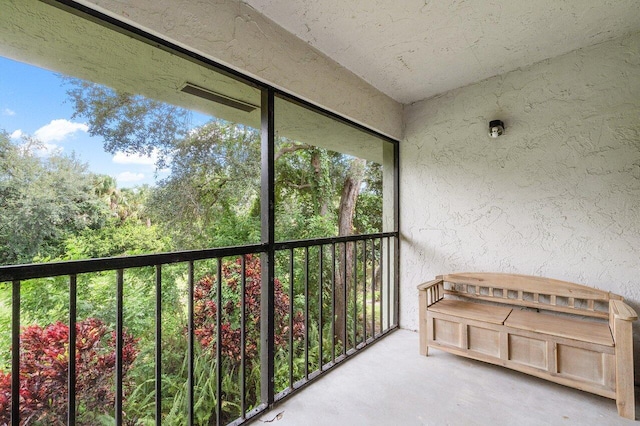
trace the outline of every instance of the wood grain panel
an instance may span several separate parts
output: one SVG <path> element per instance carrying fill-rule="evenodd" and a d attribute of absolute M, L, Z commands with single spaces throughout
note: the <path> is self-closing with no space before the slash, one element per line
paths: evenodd
<path fill-rule="evenodd" d="M 547 342 L 545 341 L 517 335 L 510 334 L 508 338 L 508 345 L 509 355 L 508 359 L 513 362 L 535 367 L 546 370 L 548 365 L 547 356 Z"/>
<path fill-rule="evenodd" d="M 584 349 L 559 344 L 557 347 L 557 366 L 558 374 L 599 384 L 605 384 L 604 367 L 604 354 Z"/>
<path fill-rule="evenodd" d="M 477 352 L 497 357 L 500 357 L 500 332 L 493 330 L 472 326 L 468 326 L 468 349 Z"/>
<path fill-rule="evenodd" d="M 444 320 L 437 318 L 433 318 L 433 340 L 440 343 L 454 346 L 461 347 L 461 324 L 456 322 Z"/>

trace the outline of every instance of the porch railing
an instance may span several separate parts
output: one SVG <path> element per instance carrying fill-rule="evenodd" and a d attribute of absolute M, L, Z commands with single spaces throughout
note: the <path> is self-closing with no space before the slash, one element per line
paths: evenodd
<path fill-rule="evenodd" d="M 101 402 L 110 406 L 106 413 L 118 424 L 137 424 L 143 420 L 176 424 L 243 424 L 397 327 L 398 321 L 398 236 L 396 232 L 332 238 L 250 245 L 237 247 L 52 263 L 0 267 L 0 285 L 11 288 L 11 330 L 0 330 L 11 335 L 10 364 L 10 395 L 7 402 L 12 425 L 27 424 L 26 414 L 33 421 L 50 418 L 54 403 L 51 398 L 31 407 L 31 377 L 23 369 L 34 355 L 26 353 L 21 338 L 30 315 L 20 300 L 26 286 L 35 292 L 64 291 L 68 309 L 68 335 L 66 355 L 62 352 L 66 366 L 66 422 L 70 425 L 81 424 L 88 412 L 85 396 L 79 396 L 86 386 L 81 330 L 87 315 L 85 305 L 92 295 L 77 294 L 89 280 L 108 280 L 113 306 L 94 308 L 114 311 L 113 318 L 103 319 L 113 336 L 113 372 L 109 384 L 112 395 Z M 141 314 L 135 323 L 145 336 L 130 335 L 133 319 L 144 306 L 131 306 L 128 293 L 148 293 L 149 303 L 155 305 L 150 319 Z M 266 276 L 273 276 L 271 308 L 263 307 L 263 294 L 267 287 L 260 279 Z M 131 345 L 144 340 L 151 342 L 152 353 L 132 352 Z M 172 321 L 181 323 L 176 335 L 167 336 L 167 324 Z M 273 369 L 272 377 L 266 381 L 263 372 L 269 362 Z M 273 328 L 272 345 L 265 336 L 265 324 Z M 132 378 L 133 370 L 147 373 L 152 377 Z M 274 396 L 273 401 L 264 401 L 265 388 Z M 272 269 L 272 274 L 262 274 L 263 265 Z M 169 286 L 177 291 L 173 296 L 166 293 Z M 7 356 L 10 348 L 0 348 Z"/>

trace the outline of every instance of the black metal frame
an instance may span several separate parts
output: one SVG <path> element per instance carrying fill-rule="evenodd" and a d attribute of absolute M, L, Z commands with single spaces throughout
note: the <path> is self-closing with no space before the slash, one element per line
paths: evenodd
<path fill-rule="evenodd" d="M 221 307 L 222 258 L 241 257 L 242 283 L 241 345 L 245 348 L 245 287 L 245 255 L 261 254 L 263 285 L 261 289 L 261 403 L 247 412 L 244 349 L 241 358 L 241 417 L 229 424 L 245 423 L 340 363 L 397 328 L 399 323 L 399 145 L 397 141 L 350 120 L 202 56 L 131 25 L 72 0 L 40 0 L 56 7 L 80 16 L 204 66 L 261 90 L 262 138 L 262 212 L 262 243 L 243 246 L 134 256 L 39 264 L 0 266 L 0 282 L 12 282 L 12 395 L 19 395 L 20 339 L 20 281 L 46 277 L 69 276 L 69 344 L 75 354 L 77 310 L 77 275 L 110 270 L 116 273 L 116 302 L 117 308 L 116 331 L 116 390 L 115 415 L 117 424 L 122 424 L 123 373 L 122 369 L 124 284 L 126 269 L 155 266 L 156 363 L 155 376 L 156 424 L 161 424 L 162 338 L 162 265 L 188 263 L 189 316 L 188 335 L 189 395 L 188 424 L 194 424 L 193 402 L 194 340 L 193 308 L 194 261 L 213 259 L 217 260 L 217 304 Z M 394 231 L 374 234 L 279 242 L 274 239 L 274 102 L 276 96 L 393 144 L 394 155 Z M 318 247 L 320 268 L 318 297 L 320 322 L 319 349 L 319 363 L 317 371 L 309 372 L 309 338 L 305 335 L 305 370 L 303 379 L 295 382 L 293 372 L 293 332 L 289 336 L 290 353 L 289 388 L 276 394 L 274 387 L 274 305 L 275 253 L 288 252 L 290 257 L 289 326 L 293 330 L 293 257 L 295 249 L 303 249 L 305 253 L 305 321 L 309 320 L 309 247 Z M 358 277 L 358 245 L 362 240 L 363 295 L 366 307 L 367 257 L 368 241 L 371 241 L 371 260 L 375 266 L 377 240 L 379 248 L 380 276 L 386 275 L 386 283 L 390 286 L 386 300 L 381 295 L 379 312 L 380 330 L 377 336 L 375 325 L 375 274 L 371 268 L 371 292 L 372 304 L 370 337 L 367 337 L 367 315 L 365 306 L 362 341 L 357 343 L 356 322 L 353 329 L 353 348 L 343 343 L 342 354 L 335 356 L 336 262 L 346 261 L 347 248 L 352 247 L 354 251 L 353 272 L 343 268 L 345 286 L 349 274 Z M 323 280 L 324 246 L 331 247 L 331 330 L 333 335 L 331 360 L 324 364 L 322 327 L 324 315 L 322 290 Z M 75 425 L 75 389 L 76 367 L 75 356 L 70 356 L 68 380 L 68 425 Z M 357 286 L 353 285 L 353 295 L 345 288 L 343 304 L 345 311 L 352 296 L 354 312 L 352 318 L 357 322 Z M 12 398 L 12 424 L 19 425 L 19 398 Z M 217 391 L 219 396 L 222 388 L 222 364 L 216 361 Z M 216 419 L 219 425 L 222 420 L 222 398 L 217 398 Z M 217 309 L 216 336 L 221 336 L 221 309 Z M 386 303 L 386 313 L 395 313 L 386 326 L 382 321 Z M 343 246 L 343 260 L 336 255 L 336 246 Z M 216 360 L 221 360 L 221 345 L 217 345 Z M 345 312 L 343 327 L 347 333 L 347 316 Z"/>

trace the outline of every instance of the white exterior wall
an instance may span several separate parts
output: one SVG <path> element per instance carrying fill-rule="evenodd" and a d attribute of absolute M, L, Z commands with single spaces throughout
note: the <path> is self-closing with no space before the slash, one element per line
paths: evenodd
<path fill-rule="evenodd" d="M 405 108 L 405 137 L 401 144 L 401 326 L 417 329 L 417 285 L 440 274 L 467 271 L 488 271 L 538 275 L 575 282 L 619 293 L 640 313 L 640 32 L 620 39 L 583 49 L 432 98 Z M 506 134 L 496 139 L 487 137 L 488 122 L 493 119 L 505 120 Z M 640 353 L 640 340 L 635 339 L 636 354 Z M 635 323 L 637 338 L 640 324 Z"/>
<path fill-rule="evenodd" d="M 393 138 L 400 139 L 402 130 L 402 106 L 329 58 L 275 24 L 249 6 L 236 0 L 111 0 L 78 0 L 86 5 L 158 36 L 272 85 L 376 130 Z"/>

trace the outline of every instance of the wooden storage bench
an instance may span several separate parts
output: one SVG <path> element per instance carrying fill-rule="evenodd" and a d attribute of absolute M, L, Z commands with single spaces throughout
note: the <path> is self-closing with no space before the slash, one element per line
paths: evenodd
<path fill-rule="evenodd" d="M 436 348 L 467 357 L 503 366 L 568 386 L 616 400 L 618 412 L 623 417 L 635 419 L 632 324 L 638 315 L 618 295 L 577 284 L 545 278 L 520 275 L 489 273 L 458 273 L 440 276 L 419 286 L 419 325 L 421 354 L 428 355 L 428 347 Z"/>

